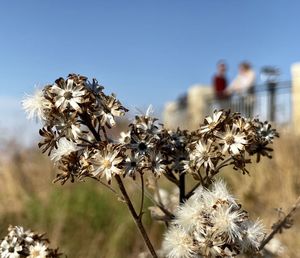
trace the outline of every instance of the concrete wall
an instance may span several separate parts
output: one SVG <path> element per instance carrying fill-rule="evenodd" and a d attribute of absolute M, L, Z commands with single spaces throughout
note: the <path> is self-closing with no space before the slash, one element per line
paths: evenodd
<path fill-rule="evenodd" d="M 293 130 L 296 134 L 300 135 L 300 63 L 296 63 L 291 66 L 292 86 L 292 124 Z"/>
<path fill-rule="evenodd" d="M 179 127 L 183 129 L 188 129 L 187 122 L 189 120 L 188 115 L 188 113 L 186 109 L 180 109 L 178 103 L 176 101 L 170 102 L 166 103 L 163 113 L 163 122 L 167 129 L 177 129 L 177 127 Z"/>
<path fill-rule="evenodd" d="M 212 91 L 211 87 L 205 85 L 195 84 L 190 87 L 187 92 L 187 104 L 186 109 L 181 109 L 176 101 L 172 102 L 168 102 L 165 106 L 164 112 L 163 113 L 163 117 L 164 123 L 166 127 L 172 129 L 176 129 L 178 126 L 183 129 L 196 129 L 203 120 L 207 114 L 206 106 L 207 108 L 206 101 L 207 97 L 212 95 Z"/>
<path fill-rule="evenodd" d="M 194 129 L 198 128 L 200 123 L 202 123 L 204 119 L 208 112 L 207 107 L 207 98 L 212 96 L 212 88 L 208 86 L 196 84 L 196 85 L 191 86 L 188 90 L 188 108 L 189 117 L 191 118 L 189 122 L 189 127 L 190 129 Z"/>

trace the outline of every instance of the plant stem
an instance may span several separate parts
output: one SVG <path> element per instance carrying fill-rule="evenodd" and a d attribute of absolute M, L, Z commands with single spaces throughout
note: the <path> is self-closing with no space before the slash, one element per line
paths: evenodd
<path fill-rule="evenodd" d="M 158 258 L 158 257 L 149 238 L 145 229 L 142 223 L 141 217 L 137 214 L 129 197 L 126 190 L 121 178 L 120 177 L 119 175 L 115 175 L 115 177 L 121 192 L 122 192 L 124 199 L 135 222 L 146 244 L 153 258 Z"/>
<path fill-rule="evenodd" d="M 144 200 L 144 181 L 143 174 L 141 171 L 140 175 L 141 181 L 142 194 L 141 198 L 141 202 L 139 216 L 141 218 L 143 214 Z"/>
<path fill-rule="evenodd" d="M 96 130 L 92 124 L 92 123 L 89 117 L 86 113 L 81 114 L 80 116 L 84 123 L 89 129 L 90 130 L 97 141 L 101 141 L 101 139 L 100 135 Z"/>
<path fill-rule="evenodd" d="M 169 219 L 170 220 L 174 219 L 175 218 L 174 214 L 173 214 L 168 210 L 161 204 L 157 203 L 159 204 L 156 204 L 160 209 Z"/>
<path fill-rule="evenodd" d="M 105 127 L 102 127 L 102 129 L 104 136 L 106 140 L 107 141 L 108 141 L 108 137 Z"/>
<path fill-rule="evenodd" d="M 278 233 L 279 231 L 281 234 L 281 230 L 287 227 L 284 226 L 289 222 L 289 221 L 293 215 L 299 207 L 300 203 L 300 198 L 299 196 L 296 202 L 290 210 L 288 214 L 283 218 L 278 221 L 273 228 L 273 231 L 262 241 L 260 245 L 259 250 L 262 250 L 265 246 L 267 244 L 273 239 L 274 235 Z"/>
<path fill-rule="evenodd" d="M 233 158 L 230 156 L 224 160 L 215 168 L 215 172 L 217 172 L 214 174 L 218 173 L 221 168 L 229 164 L 225 164 Z"/>
<path fill-rule="evenodd" d="M 147 189 L 144 188 L 145 197 L 146 197 L 156 206 L 168 217 L 168 220 L 174 219 L 174 216 L 171 211 L 170 211 L 166 208 L 164 206 L 161 200 L 161 198 L 159 194 L 158 188 L 156 186 L 156 190 L 155 190 L 159 200 L 157 201 L 153 199 L 153 198 L 147 190 Z M 135 184 L 141 192 L 141 186 Z"/>
<path fill-rule="evenodd" d="M 190 191 L 186 194 L 185 199 L 189 199 L 193 194 L 194 192 L 201 184 L 199 181 Z"/>
<path fill-rule="evenodd" d="M 180 204 L 184 202 L 185 200 L 185 173 L 181 173 L 179 177 L 179 202 Z"/>
<path fill-rule="evenodd" d="M 109 185 L 105 183 L 99 179 L 95 177 L 90 177 L 95 180 L 104 186 L 109 190 L 115 194 L 115 195 L 119 196 L 118 192 Z"/>
<path fill-rule="evenodd" d="M 115 175 L 116 180 L 118 184 L 120 190 L 122 194 L 132 216 L 144 240 L 153 258 L 158 258 L 158 257 L 149 238 L 145 229 L 142 223 L 142 209 L 144 201 L 144 182 L 143 177 L 141 177 L 143 190 L 142 191 L 142 202 L 141 211 L 139 215 L 136 212 L 128 194 L 121 178 L 119 175 Z M 87 115 L 86 113 L 80 115 L 84 123 L 89 129 L 92 133 L 97 141 L 101 141 L 100 133 L 96 131 L 96 130 L 92 124 L 90 119 Z M 105 130 L 103 130 L 104 136 L 108 142 L 108 138 Z"/>
<path fill-rule="evenodd" d="M 199 176 L 201 180 L 201 182 L 199 182 L 186 194 L 185 199 L 189 199 L 197 188 L 201 185 L 204 187 L 208 187 L 212 178 L 219 172 L 221 168 L 228 165 L 228 163 L 232 158 L 231 156 L 229 157 L 221 162 L 215 169 L 216 170 L 211 173 L 211 175 L 210 177 L 207 173 L 207 177 L 206 175 L 205 180 L 207 182 L 204 182 L 203 178 L 202 178 L 200 173 L 199 172 Z"/>
<path fill-rule="evenodd" d="M 164 175 L 166 178 L 177 186 L 178 186 L 179 182 L 179 180 L 171 173 L 165 173 Z"/>

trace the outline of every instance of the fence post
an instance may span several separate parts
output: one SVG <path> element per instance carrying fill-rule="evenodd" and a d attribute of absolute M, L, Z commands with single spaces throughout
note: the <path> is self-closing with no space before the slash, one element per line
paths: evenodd
<path fill-rule="evenodd" d="M 273 122 L 276 122 L 276 88 L 277 84 L 278 83 L 270 81 L 272 82 L 267 82 L 267 85 L 269 93 L 269 100 L 268 115 L 268 119 Z"/>

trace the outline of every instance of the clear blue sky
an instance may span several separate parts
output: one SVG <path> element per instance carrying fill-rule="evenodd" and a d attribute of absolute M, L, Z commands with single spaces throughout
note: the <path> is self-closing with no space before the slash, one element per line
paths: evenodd
<path fill-rule="evenodd" d="M 116 92 L 119 98 L 130 107 L 144 107 L 151 103 L 160 109 L 166 101 L 174 99 L 186 90 L 188 86 L 194 83 L 209 83 L 215 68 L 216 61 L 221 58 L 227 60 L 230 68 L 228 77 L 232 78 L 236 72 L 238 63 L 245 59 L 250 60 L 258 71 L 261 66 L 270 64 L 279 66 L 283 72 L 282 79 L 289 79 L 291 62 L 300 61 L 300 0 L 253 0 L 249 1 L 231 0 L 180 0 L 160 1 L 156 0 L 118 1 L 90 1 L 34 0 L 18 1 L 11 0 L 0 2 L 0 26 L 1 30 L 0 47 L 0 94 L 2 105 L 0 110 L 2 114 L 23 96 L 24 92 L 30 93 L 34 85 L 52 82 L 55 78 L 66 75 L 71 72 L 81 73 L 90 77 L 95 77 L 106 86 L 107 92 Z"/>

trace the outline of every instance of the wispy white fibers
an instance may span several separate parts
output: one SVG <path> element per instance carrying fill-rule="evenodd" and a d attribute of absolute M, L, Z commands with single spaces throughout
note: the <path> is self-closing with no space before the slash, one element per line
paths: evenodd
<path fill-rule="evenodd" d="M 218 181 L 212 184 L 211 190 L 200 187 L 196 190 L 193 196 L 179 207 L 175 213 L 175 218 L 172 223 L 171 229 L 166 233 L 163 244 L 163 251 L 168 258 L 181 258 L 212 257 L 231 257 L 244 252 L 256 252 L 264 236 L 263 226 L 259 221 L 253 222 L 249 220 L 247 212 L 241 208 L 234 198 L 228 191 L 226 185 L 223 181 Z"/>
<path fill-rule="evenodd" d="M 44 95 L 43 90 L 39 89 L 36 89 L 35 93 L 32 95 L 27 95 L 22 101 L 22 106 L 25 111 L 27 114 L 27 118 L 29 119 L 33 119 L 35 118 L 39 120 L 44 120 L 46 119 L 45 112 L 46 109 L 51 107 L 51 102 L 44 97 Z"/>
<path fill-rule="evenodd" d="M 163 249 L 166 254 L 167 258 L 194 258 L 195 253 L 193 250 L 194 247 L 193 242 L 193 238 L 188 234 L 181 227 L 175 226 L 173 226 L 166 232 L 163 244 Z"/>
<path fill-rule="evenodd" d="M 265 233 L 264 226 L 260 220 L 258 220 L 254 222 L 250 221 L 249 222 L 244 224 L 246 226 L 245 229 L 245 235 L 242 242 L 241 243 L 243 249 L 246 250 L 251 249 L 258 250 L 259 246 L 265 235 Z"/>
<path fill-rule="evenodd" d="M 66 139 L 65 137 L 64 137 L 60 139 L 57 145 L 57 148 L 54 148 L 51 154 L 50 158 L 56 162 L 59 161 L 62 157 L 68 155 L 73 152 L 77 150 L 78 149 L 75 143 Z"/>

